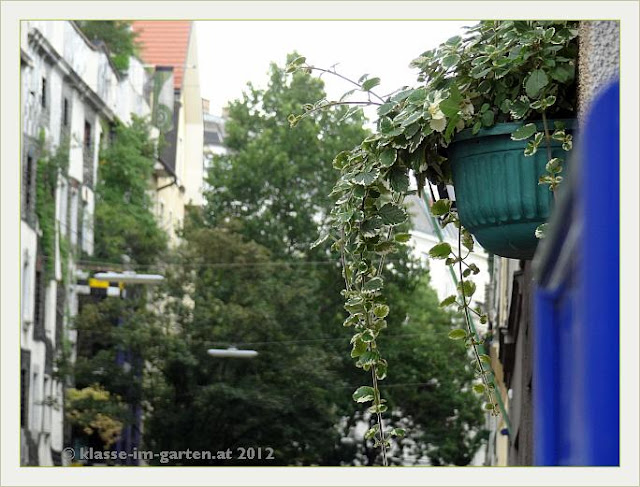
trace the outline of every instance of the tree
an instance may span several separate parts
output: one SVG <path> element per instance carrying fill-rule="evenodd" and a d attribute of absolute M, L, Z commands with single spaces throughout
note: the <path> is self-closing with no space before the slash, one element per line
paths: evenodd
<path fill-rule="evenodd" d="M 154 380 L 152 412 L 146 425 L 146 439 L 154 448 L 201 447 L 210 450 L 261 445 L 275 448 L 275 461 L 254 459 L 254 464 L 326 464 L 339 440 L 337 402 L 344 398 L 349 385 L 342 376 L 345 364 L 336 347 L 343 351 L 349 345 L 335 340 L 335 330 L 340 330 L 339 271 L 328 259 L 327 247 L 310 251 L 310 243 L 317 238 L 318 224 L 330 208 L 329 187 L 332 176 L 332 152 L 349 148 L 364 134 L 362 115 L 347 120 L 343 108 L 311 119 L 293 133 L 286 118 L 292 108 L 314 96 L 323 96 L 322 83 L 307 76 L 288 76 L 282 69 L 272 64 L 268 89 L 259 91 L 250 85 L 242 100 L 231 104 L 226 141 L 230 154 L 215 159 L 208 180 L 211 187 L 202 214 L 192 214 L 184 228 L 184 243 L 170 268 L 167 294 L 173 298 L 164 311 L 174 316 L 174 328 L 164 360 L 156 366 L 160 373 Z M 216 360 L 206 355 L 206 347 L 257 342 L 260 356 L 250 361 Z M 330 141 L 331 147 L 323 147 L 322 141 Z"/>
<path fill-rule="evenodd" d="M 171 266 L 166 293 L 171 298 L 164 308 L 164 314 L 175 316 L 161 359 L 154 366 L 159 373 L 151 378 L 148 389 L 151 413 L 145 425 L 145 441 L 154 450 L 198 449 L 216 451 L 232 448 L 235 458 L 223 464 L 302 465 L 322 463 L 338 439 L 338 432 L 334 427 L 338 419 L 332 386 L 342 381 L 331 365 L 333 358 L 323 347 L 304 342 L 319 337 L 319 322 L 309 311 L 315 307 L 315 288 L 309 285 L 308 277 L 296 267 L 273 261 L 271 253 L 264 247 L 240 236 L 233 225 L 213 228 L 186 228 L 179 261 L 181 265 Z M 207 354 L 207 348 L 225 348 L 232 344 L 259 349 L 259 357 L 249 360 L 211 358 Z M 238 459 L 238 447 L 273 448 L 274 459 Z M 182 464 L 220 464 L 220 461 L 186 461 Z"/>
<path fill-rule="evenodd" d="M 70 353 L 64 353 L 59 360 L 58 368 L 71 376 L 76 387 L 68 397 L 68 406 L 79 412 L 76 417 L 69 418 L 74 426 L 74 436 L 96 443 L 98 429 L 102 440 L 117 434 L 134 419 L 131 414 L 116 415 L 123 404 L 138 405 L 144 397 L 141 382 L 143 360 L 153 363 L 163 338 L 161 327 L 165 324 L 149 309 L 149 297 L 132 286 L 126 301 L 113 297 L 91 300 L 87 297 L 82 300 L 79 314 L 73 318 L 73 326 L 77 332 L 76 360 L 72 363 Z M 115 123 L 109 145 L 101 150 L 97 184 L 95 190 L 94 232 L 95 252 L 93 258 L 108 265 L 122 263 L 126 254 L 132 267 L 156 265 L 166 248 L 167 237 L 157 223 L 152 212 L 152 201 L 149 194 L 156 148 L 156 142 L 150 138 L 148 122 L 135 116 L 129 126 L 119 123 Z M 101 429 L 92 427 L 90 423 L 99 424 L 112 433 L 106 437 Z M 95 400 L 94 388 L 105 389 L 99 400 Z M 131 367 L 123 368 L 124 357 Z"/>
<path fill-rule="evenodd" d="M 144 119 L 133 117 L 131 124 L 127 126 L 116 122 L 111 143 L 101 152 L 96 189 L 95 229 L 95 259 L 111 262 L 121 262 L 123 255 L 127 255 L 133 264 L 148 265 L 158 261 L 167 244 L 167 238 L 154 217 L 152 203 L 149 193 L 151 186 L 156 149 L 156 143 L 150 136 L 150 126 Z"/>
<path fill-rule="evenodd" d="M 131 27 L 131 21 L 117 20 L 76 20 L 76 24 L 88 39 L 95 43 L 102 41 L 107 48 L 111 59 L 116 67 L 121 73 L 126 72 L 129 66 L 129 58 L 138 54 L 138 47 L 136 41 L 136 34 Z"/>
<path fill-rule="evenodd" d="M 169 266 L 164 316 L 171 316 L 171 330 L 148 383 L 150 414 L 145 425 L 146 442 L 154 449 L 199 449 L 218 450 L 247 446 L 275 448 L 275 460 L 235 461 L 239 464 L 352 464 L 358 449 L 343 447 L 341 426 L 352 424 L 360 417 L 359 409 L 351 400 L 352 388 L 362 374 L 348 357 L 348 332 L 340 325 L 345 317 L 339 292 L 343 285 L 338 265 L 330 261 L 329 243 L 309 249 L 333 203 L 328 195 L 334 174 L 330 163 L 334 154 L 350 147 L 364 134 L 361 115 L 348 119 L 344 108 L 310 115 L 292 131 L 286 118 L 293 108 L 324 95 L 321 82 L 299 73 L 292 76 L 272 64 L 269 86 L 263 91 L 250 86 L 242 101 L 231 103 L 226 142 L 231 152 L 215 159 L 208 180 L 207 203 L 201 213 L 194 212 L 185 220 L 184 241 Z M 478 426 L 479 410 L 469 392 L 461 392 L 469 378 L 448 372 L 450 361 L 466 360 L 463 350 L 450 348 L 447 340 L 429 334 L 451 329 L 450 316 L 437 309 L 437 301 L 406 249 L 391 258 L 395 271 L 388 281 L 395 312 L 388 321 L 395 334 L 420 334 L 420 338 L 394 338 L 385 344 L 394 360 L 407 362 L 393 374 L 397 384 L 438 379 L 443 389 L 402 387 L 393 396 L 393 405 L 399 412 L 398 425 L 411 420 L 425 432 L 413 437 L 430 452 L 433 463 L 462 463 L 476 450 L 466 435 Z M 258 358 L 247 361 L 214 359 L 206 355 L 206 348 L 232 345 L 259 350 Z M 456 416 L 456 408 L 466 408 L 449 428 L 434 428 Z M 449 442 L 461 451 L 457 455 L 439 448 Z M 375 453 L 361 463 L 376 463 Z M 419 352 L 408 347 L 413 343 L 420 344 Z"/>
<path fill-rule="evenodd" d="M 270 81 L 266 90 L 255 89 L 250 83 L 241 100 L 230 103 L 225 142 L 230 154 L 215 158 L 207 179 L 211 188 L 207 193 L 206 222 L 214 226 L 228 217 L 243 220 L 243 234 L 270 249 L 276 257 L 320 255 L 309 251 L 309 245 L 317 238 L 318 222 L 322 222 L 332 203 L 329 196 L 334 176 L 332 161 L 337 152 L 352 147 L 366 135 L 361 112 L 345 118 L 348 110 L 344 107 L 317 113 L 309 117 L 292 130 L 287 117 L 293 110 L 317 97 L 324 98 L 323 82 L 300 73 L 291 75 L 273 63 L 270 68 Z M 298 54 L 290 54 L 288 60 L 295 58 Z"/>

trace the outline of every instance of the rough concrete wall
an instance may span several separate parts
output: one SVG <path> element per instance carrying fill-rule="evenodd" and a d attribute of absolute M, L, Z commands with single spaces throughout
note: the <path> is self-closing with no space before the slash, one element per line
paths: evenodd
<path fill-rule="evenodd" d="M 611 80 L 619 76 L 619 64 L 620 50 L 619 21 L 585 21 L 580 23 L 579 36 L 578 83 L 578 116 L 581 121 L 591 101 L 598 92 Z"/>

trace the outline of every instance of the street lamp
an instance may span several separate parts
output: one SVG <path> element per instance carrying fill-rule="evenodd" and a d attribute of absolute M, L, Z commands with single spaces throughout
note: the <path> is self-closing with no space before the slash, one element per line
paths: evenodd
<path fill-rule="evenodd" d="M 122 273 L 114 272 L 100 272 L 93 275 L 95 279 L 109 281 L 116 281 L 128 284 L 141 284 L 154 285 L 162 283 L 164 280 L 164 276 L 156 274 L 137 274 L 136 272 L 126 271 Z"/>
<path fill-rule="evenodd" d="M 252 358 L 258 355 L 258 352 L 254 350 L 240 350 L 235 347 L 230 347 L 226 349 L 208 349 L 207 352 L 210 356 L 214 357 L 237 358 Z"/>

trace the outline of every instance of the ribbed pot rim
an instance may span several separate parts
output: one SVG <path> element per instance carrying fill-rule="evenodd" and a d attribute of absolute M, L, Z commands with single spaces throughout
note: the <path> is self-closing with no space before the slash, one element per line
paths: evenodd
<path fill-rule="evenodd" d="M 543 123 L 541 119 L 536 121 L 508 122 L 499 123 L 491 127 L 479 130 L 478 133 L 474 134 L 472 129 L 466 129 L 458 133 L 453 139 L 452 144 L 471 139 L 510 134 L 523 125 L 530 123 L 535 123 L 539 130 L 543 130 Z M 576 118 L 570 119 L 549 119 L 548 121 L 551 129 L 553 126 L 553 122 L 563 122 L 568 130 L 573 129 L 576 124 Z"/>

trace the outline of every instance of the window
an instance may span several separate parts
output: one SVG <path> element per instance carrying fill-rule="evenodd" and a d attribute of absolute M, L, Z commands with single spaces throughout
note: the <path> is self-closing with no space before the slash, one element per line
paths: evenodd
<path fill-rule="evenodd" d="M 86 209 L 86 204 L 83 200 L 79 204 L 77 215 L 78 221 L 77 228 L 78 234 L 77 238 L 78 244 L 78 248 L 81 252 L 86 251 L 85 238 L 85 231 L 86 215 L 85 217 Z"/>
<path fill-rule="evenodd" d="M 44 317 L 43 313 L 44 309 L 43 302 L 43 272 L 41 260 L 39 257 L 36 268 L 35 279 L 35 288 L 34 311 L 33 319 L 35 328 L 37 330 L 43 330 L 44 324 Z"/>
<path fill-rule="evenodd" d="M 78 242 L 78 191 L 76 188 L 72 188 L 71 191 L 70 214 L 69 216 L 70 228 L 69 226 L 70 241 L 72 246 L 76 246 Z"/>
<path fill-rule="evenodd" d="M 84 145 L 85 149 L 90 150 L 92 145 L 91 143 L 92 137 L 92 127 L 90 123 L 85 120 L 84 133 Z"/>
<path fill-rule="evenodd" d="M 52 395 L 52 393 L 49 376 L 44 376 L 42 393 L 43 409 L 42 411 L 43 415 L 43 430 L 46 434 L 51 432 L 52 408 L 48 405 Z"/>
<path fill-rule="evenodd" d="M 67 98 L 65 97 L 63 100 L 63 110 L 62 125 L 66 128 L 69 124 L 69 103 Z"/>
<path fill-rule="evenodd" d="M 39 419 L 37 416 L 39 412 L 38 406 L 39 406 L 40 399 L 38 395 L 39 391 L 37 386 L 39 377 L 38 375 L 38 371 L 34 371 L 31 376 L 30 389 L 31 400 L 30 400 L 27 414 L 29 419 L 30 425 L 29 429 L 33 430 L 35 429 L 39 429 Z"/>
<path fill-rule="evenodd" d="M 47 99 L 46 92 L 47 84 L 46 79 L 47 78 L 43 77 L 41 83 L 41 104 L 43 108 L 47 108 Z"/>
<path fill-rule="evenodd" d="M 27 154 L 27 158 L 25 172 L 25 207 L 27 214 L 29 214 L 33 200 L 33 186 L 32 182 L 33 170 L 33 158 L 31 154 Z"/>
<path fill-rule="evenodd" d="M 28 387 L 29 373 L 28 368 L 24 367 L 21 369 L 20 390 L 20 422 L 22 428 L 27 427 L 27 418 L 28 396 Z"/>
<path fill-rule="evenodd" d="M 28 309 L 30 302 L 30 277 L 29 254 L 26 250 L 24 257 L 23 270 L 21 278 L 22 284 L 22 300 L 21 302 L 23 327 L 26 321 L 27 322 L 29 318 Z"/>

